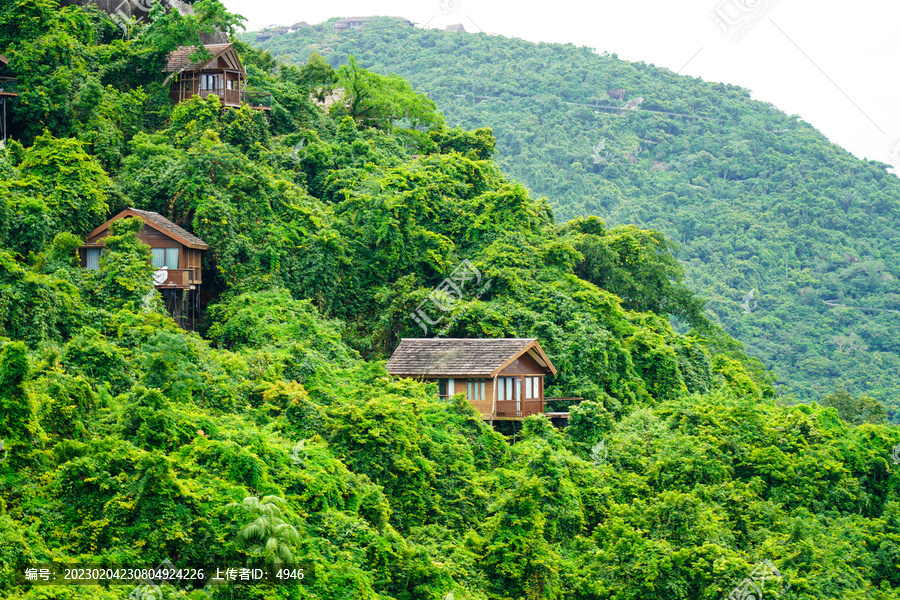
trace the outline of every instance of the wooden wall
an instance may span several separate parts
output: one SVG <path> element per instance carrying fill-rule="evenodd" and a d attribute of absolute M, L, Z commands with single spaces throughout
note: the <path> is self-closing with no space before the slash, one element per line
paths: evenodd
<path fill-rule="evenodd" d="M 153 248 L 180 248 L 178 269 L 193 269 L 193 284 L 200 284 L 202 280 L 202 250 L 189 248 L 149 226 L 145 225 L 138 234 L 140 240 Z M 90 244 L 100 242 L 110 233 L 108 229 L 87 240 Z M 86 251 L 81 248 L 80 253 L 82 267 L 86 268 Z"/>
<path fill-rule="evenodd" d="M 499 374 L 499 377 L 521 375 L 545 375 L 545 370 L 531 356 L 526 353 L 517 359 Z"/>

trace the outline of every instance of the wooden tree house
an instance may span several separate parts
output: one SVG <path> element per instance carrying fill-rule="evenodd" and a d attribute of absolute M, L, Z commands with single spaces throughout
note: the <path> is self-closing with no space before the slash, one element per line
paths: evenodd
<path fill-rule="evenodd" d="M 111 222 L 127 217 L 137 217 L 143 221 L 144 225 L 138 234 L 139 239 L 151 248 L 151 263 L 156 270 L 154 274 L 154 284 L 161 293 L 171 314 L 183 327 L 190 328 L 198 316 L 199 287 L 202 283 L 202 253 L 210 247 L 203 240 L 155 212 L 128 208 L 89 233 L 85 242 L 79 249 L 82 268 L 95 270 L 100 268 L 99 260 Z"/>
<path fill-rule="evenodd" d="M 271 110 L 271 95 L 266 92 L 254 92 L 246 90 L 247 76 L 232 43 L 227 44 L 210 44 L 202 46 L 213 56 L 209 61 L 192 62 L 190 57 L 196 51 L 196 47 L 180 47 L 169 55 L 165 71 L 170 73 L 163 84 L 169 86 L 169 96 L 173 103 L 183 103 L 196 95 L 204 99 L 211 95 L 218 96 L 223 107 L 239 108 L 244 103 L 254 109 L 267 111 Z"/>
<path fill-rule="evenodd" d="M 544 377 L 556 374 L 556 369 L 535 339 L 498 339 L 404 338 L 386 365 L 390 375 L 438 382 L 438 395 L 445 398 L 462 393 L 479 412 L 483 420 L 520 420 L 530 415 L 545 414 Z M 563 413 L 551 413 L 555 417 L 562 417 Z"/>

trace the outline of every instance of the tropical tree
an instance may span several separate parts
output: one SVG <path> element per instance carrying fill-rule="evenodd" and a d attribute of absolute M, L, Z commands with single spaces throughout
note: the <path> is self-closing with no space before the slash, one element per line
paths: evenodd
<path fill-rule="evenodd" d="M 284 509 L 288 508 L 285 500 L 278 496 L 268 495 L 261 498 L 254 496 L 245 498 L 240 506 L 253 520 L 242 527 L 237 535 L 237 543 L 249 555 L 248 564 L 260 559 L 268 566 L 276 567 L 294 561 L 294 549 L 300 540 L 298 530 L 286 521 Z M 235 503 L 230 506 L 239 506 Z"/>

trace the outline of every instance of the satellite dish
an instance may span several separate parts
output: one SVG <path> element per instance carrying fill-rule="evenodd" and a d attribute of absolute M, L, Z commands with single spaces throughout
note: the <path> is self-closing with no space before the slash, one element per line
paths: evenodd
<path fill-rule="evenodd" d="M 153 276 L 154 284 L 157 286 L 164 284 L 168 278 L 168 272 L 166 267 L 163 267 L 154 272 Z"/>

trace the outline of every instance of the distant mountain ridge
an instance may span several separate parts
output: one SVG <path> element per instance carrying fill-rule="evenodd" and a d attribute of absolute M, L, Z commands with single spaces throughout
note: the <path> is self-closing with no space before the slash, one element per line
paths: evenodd
<path fill-rule="evenodd" d="M 509 175 L 550 200 L 558 221 L 595 214 L 611 225 L 629 223 L 662 231 L 680 244 L 679 257 L 687 266 L 690 286 L 708 299 L 708 314 L 776 372 L 782 393 L 793 392 L 803 399 L 818 399 L 837 389 L 872 395 L 886 404 L 896 420 L 900 385 L 900 343 L 894 334 L 900 302 L 900 181 L 880 162 L 858 160 L 796 116 L 788 116 L 770 104 L 750 99 L 749 90 L 681 75 L 644 63 L 630 63 L 588 48 L 474 34 L 403 27 L 382 20 L 335 36 L 330 21 L 256 43 L 251 32 L 245 39 L 288 63 L 303 64 L 314 51 L 337 67 L 352 53 L 363 67 L 382 73 L 396 72 L 438 103 L 449 123 L 467 128 L 491 126 L 497 139 L 497 161 Z M 742 301 L 751 289 L 756 291 L 752 310 Z"/>

